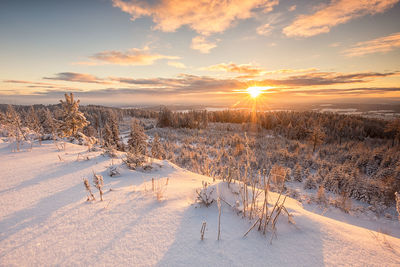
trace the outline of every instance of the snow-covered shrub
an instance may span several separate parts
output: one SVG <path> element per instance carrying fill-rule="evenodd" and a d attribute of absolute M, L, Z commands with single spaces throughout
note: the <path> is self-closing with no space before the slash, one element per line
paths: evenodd
<path fill-rule="evenodd" d="M 313 175 L 308 175 L 308 176 L 305 181 L 304 185 L 304 189 L 315 189 L 317 188 L 317 184 Z"/>
<path fill-rule="evenodd" d="M 136 153 L 126 152 L 126 158 L 124 161 L 127 166 L 131 169 L 134 170 L 139 167 L 143 166 L 146 161 L 146 157 L 143 155 L 139 153 Z"/>
<path fill-rule="evenodd" d="M 292 168 L 292 175 L 294 180 L 298 182 L 302 182 L 303 179 L 302 174 L 302 167 L 298 164 L 296 164 L 294 168 L 293 170 Z"/>
<path fill-rule="evenodd" d="M 331 201 L 331 205 L 332 205 L 340 209 L 346 213 L 348 213 L 350 212 L 352 208 L 352 204 L 351 200 L 346 192 L 342 192 L 341 194 L 336 197 L 337 198 Z"/>
<path fill-rule="evenodd" d="M 203 188 L 200 190 L 196 190 L 196 192 L 198 196 L 198 201 L 202 204 L 203 204 L 207 207 L 211 205 L 214 201 L 214 198 L 216 197 L 213 196 L 215 192 L 214 191 L 214 187 L 208 187 L 208 183 L 204 181 L 202 183 Z"/>
<path fill-rule="evenodd" d="M 112 147 L 105 147 L 103 153 L 103 155 L 108 156 L 112 158 L 118 158 L 118 154 L 116 149 Z"/>
<path fill-rule="evenodd" d="M 120 174 L 118 167 L 119 166 L 113 165 L 112 165 L 108 167 L 108 174 L 110 177 L 119 176 Z"/>
<path fill-rule="evenodd" d="M 165 157 L 165 152 L 163 147 L 160 141 L 160 138 L 158 134 L 156 133 L 151 143 L 151 155 L 153 158 L 160 159 L 164 159 Z"/>

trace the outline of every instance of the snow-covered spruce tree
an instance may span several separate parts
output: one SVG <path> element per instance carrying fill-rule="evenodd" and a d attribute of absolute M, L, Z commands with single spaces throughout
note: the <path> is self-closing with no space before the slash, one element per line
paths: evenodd
<path fill-rule="evenodd" d="M 107 121 L 105 124 L 104 128 L 102 130 L 103 142 L 103 146 L 106 148 L 115 148 L 116 146 L 115 141 L 113 137 L 113 133 L 110 126 L 109 122 Z"/>
<path fill-rule="evenodd" d="M 46 109 L 41 111 L 42 115 L 40 117 L 41 125 L 45 134 L 51 135 L 52 139 L 56 137 L 56 131 L 57 129 L 56 122 L 51 112 L 47 107 Z"/>
<path fill-rule="evenodd" d="M 40 122 L 39 117 L 33 106 L 31 106 L 27 114 L 27 116 L 25 120 L 26 126 L 37 135 L 40 143 L 41 143 L 42 140 L 43 130 L 42 126 Z"/>
<path fill-rule="evenodd" d="M 164 159 L 165 157 L 165 152 L 163 147 L 160 141 L 160 138 L 158 134 L 156 133 L 151 143 L 151 155 L 153 158 L 160 159 Z"/>
<path fill-rule="evenodd" d="M 111 148 L 116 149 L 121 151 L 125 150 L 122 142 L 120 138 L 120 136 L 118 124 L 118 119 L 115 113 L 111 110 L 107 113 L 107 118 L 102 132 L 103 140 L 103 144 L 105 148 Z"/>
<path fill-rule="evenodd" d="M 62 135 L 67 137 L 72 136 L 76 136 L 79 130 L 83 128 L 89 124 L 85 117 L 83 113 L 79 111 L 79 104 L 80 100 L 75 101 L 74 98 L 73 93 L 69 93 L 71 95 L 65 94 L 65 101 L 60 100 L 62 107 L 62 119 L 60 129 Z"/>
<path fill-rule="evenodd" d="M 146 157 L 147 141 L 147 136 L 144 132 L 143 128 L 136 119 L 132 120 L 131 128 L 130 137 L 128 141 L 127 154 L 127 158 L 126 163 L 130 168 L 135 169 L 140 166 L 144 164 L 146 160 L 145 155 Z"/>
<path fill-rule="evenodd" d="M 19 151 L 22 140 L 25 139 L 26 141 L 26 138 L 22 129 L 22 125 L 20 116 L 13 107 L 14 106 L 8 105 L 7 111 L 5 115 L 4 122 L 7 131 L 10 138 L 15 138 L 16 145 L 17 151 Z"/>

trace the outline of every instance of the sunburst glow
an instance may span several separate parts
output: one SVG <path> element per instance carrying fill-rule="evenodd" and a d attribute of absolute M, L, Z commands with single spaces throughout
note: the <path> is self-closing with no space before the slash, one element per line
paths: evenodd
<path fill-rule="evenodd" d="M 265 88 L 263 87 L 256 86 L 252 86 L 247 88 L 247 92 L 249 93 L 252 98 L 256 98 L 257 97 L 262 93 Z"/>

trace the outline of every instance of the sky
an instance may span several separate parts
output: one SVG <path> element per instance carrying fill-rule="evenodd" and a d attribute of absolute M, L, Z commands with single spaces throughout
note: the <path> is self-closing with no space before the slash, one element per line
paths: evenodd
<path fill-rule="evenodd" d="M 83 104 L 100 104 L 116 106 L 170 104 L 236 105 L 249 100 L 248 87 L 258 87 L 261 91 L 259 98 L 268 103 L 337 102 L 400 103 L 400 76 L 400 0 L 309 0 L 223 0 L 219 1 L 189 0 L 65 0 L 0 0 L 0 103 L 21 104 L 55 104 L 67 92 L 74 92 Z"/>

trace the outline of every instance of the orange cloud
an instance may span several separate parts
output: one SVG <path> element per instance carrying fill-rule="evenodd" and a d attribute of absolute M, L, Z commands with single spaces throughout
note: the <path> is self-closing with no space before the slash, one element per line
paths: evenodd
<path fill-rule="evenodd" d="M 97 53 L 90 57 L 91 61 L 74 63 L 81 65 L 102 65 L 106 64 L 127 65 L 152 65 L 155 61 L 163 59 L 180 59 L 176 56 L 169 56 L 150 52 L 148 46 L 142 49 L 134 48 L 127 51 L 105 51 Z"/>
<path fill-rule="evenodd" d="M 360 42 L 355 45 L 351 48 L 344 50 L 344 54 L 349 57 L 360 56 L 377 53 L 383 53 L 391 51 L 396 48 L 400 47 L 400 32 L 368 41 Z"/>
<path fill-rule="evenodd" d="M 132 20 L 146 16 L 150 16 L 156 25 L 154 29 L 170 32 L 174 31 L 182 26 L 186 25 L 197 32 L 203 35 L 208 35 L 214 33 L 222 32 L 229 28 L 235 20 L 251 18 L 255 9 L 261 9 L 265 12 L 270 12 L 280 2 L 277 0 L 241 0 L 219 1 L 197 0 L 188 0 L 184 1 L 174 0 L 150 1 L 140 0 L 132 0 L 128 1 L 120 0 L 113 0 L 113 5 L 132 16 Z"/>
<path fill-rule="evenodd" d="M 211 42 L 207 40 L 206 39 L 204 36 L 197 36 L 192 39 L 191 47 L 192 49 L 200 51 L 200 52 L 206 54 L 211 52 L 209 51 L 217 46 L 215 42 Z"/>
<path fill-rule="evenodd" d="M 220 64 L 210 66 L 204 69 L 214 71 L 222 71 L 232 73 L 236 73 L 245 74 L 253 76 L 257 76 L 260 75 L 265 72 L 265 70 L 261 68 L 256 66 L 252 66 L 251 64 L 240 64 L 238 65 L 234 63 L 230 63 L 228 64 L 224 63 L 220 63 Z"/>
<path fill-rule="evenodd" d="M 308 68 L 306 69 L 282 69 L 270 71 L 265 72 L 265 74 L 286 74 L 301 73 L 314 72 L 319 70 L 316 68 Z"/>
<path fill-rule="evenodd" d="M 292 37 L 308 37 L 329 32 L 331 28 L 337 25 L 345 23 L 353 19 L 367 15 L 373 15 L 378 13 L 382 13 L 394 6 L 400 0 L 332 0 L 328 5 L 324 5 L 318 9 L 315 13 L 308 15 L 303 15 L 299 16 L 288 26 L 283 29 L 283 33 L 287 36 Z"/>

